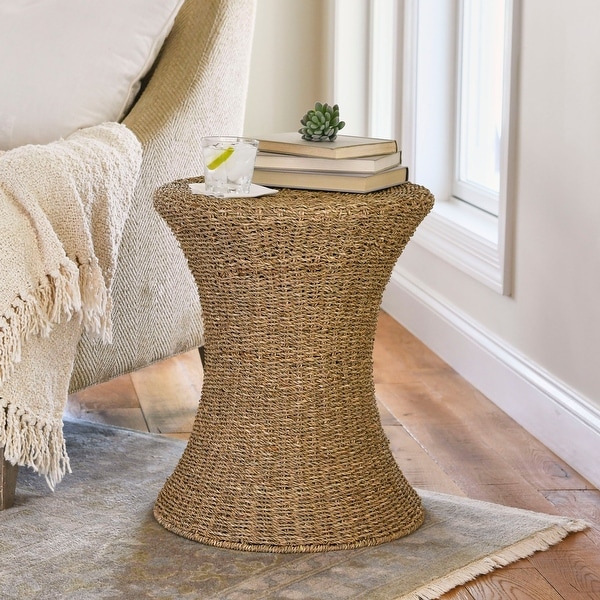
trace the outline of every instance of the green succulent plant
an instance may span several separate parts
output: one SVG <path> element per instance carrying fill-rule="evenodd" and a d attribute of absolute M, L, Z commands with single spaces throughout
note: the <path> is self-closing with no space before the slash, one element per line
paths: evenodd
<path fill-rule="evenodd" d="M 339 120 L 339 106 L 336 104 L 332 106 L 317 102 L 314 108 L 309 110 L 301 119 L 302 128 L 298 130 L 303 139 L 310 141 L 334 141 L 339 131 L 345 126 L 345 122 Z"/>

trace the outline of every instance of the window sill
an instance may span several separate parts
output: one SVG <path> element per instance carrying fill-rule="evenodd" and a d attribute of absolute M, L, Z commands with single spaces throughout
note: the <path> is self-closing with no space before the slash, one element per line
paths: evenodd
<path fill-rule="evenodd" d="M 503 250 L 499 242 L 501 238 L 498 218 L 455 199 L 437 201 L 433 210 L 417 230 L 413 238 L 414 241 L 434 254 L 499 293 L 509 295 L 508 287 L 504 272 Z"/>

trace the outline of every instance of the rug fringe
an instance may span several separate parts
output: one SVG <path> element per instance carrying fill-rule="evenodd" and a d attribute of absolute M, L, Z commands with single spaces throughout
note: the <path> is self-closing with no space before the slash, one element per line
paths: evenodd
<path fill-rule="evenodd" d="M 546 550 L 562 541 L 565 537 L 571 533 L 582 531 L 589 527 L 588 523 L 582 520 L 565 518 L 564 523 L 553 525 L 503 549 L 501 552 L 487 556 L 447 575 L 423 586 L 406 595 L 399 596 L 396 600 L 436 600 L 441 596 L 458 586 L 466 584 L 480 576 L 530 556 L 537 552 Z"/>
<path fill-rule="evenodd" d="M 70 319 L 81 310 L 81 296 L 79 286 L 79 271 L 73 262 L 67 259 L 59 265 L 58 271 L 47 274 L 41 281 L 33 293 L 22 294 L 15 299 L 7 312 L 0 317 L 0 385 L 12 375 L 15 364 L 21 361 L 23 343 L 32 335 L 48 336 L 54 325 Z"/>
<path fill-rule="evenodd" d="M 47 483 L 51 490 L 59 483 L 67 472 L 71 473 L 70 464 L 63 435 L 61 419 L 55 423 L 43 422 L 24 410 L 16 407 L 0 397 L 0 446 L 4 446 L 4 459 L 14 465 L 22 466 L 27 465 L 45 477 Z"/>

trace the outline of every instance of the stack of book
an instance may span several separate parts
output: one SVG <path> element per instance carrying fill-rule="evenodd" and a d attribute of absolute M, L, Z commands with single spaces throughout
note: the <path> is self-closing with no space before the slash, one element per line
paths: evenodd
<path fill-rule="evenodd" d="M 408 167 L 401 165 L 401 153 L 395 140 L 375 138 L 338 135 L 333 142 L 317 142 L 303 140 L 298 132 L 291 132 L 259 137 L 259 145 L 252 182 L 256 184 L 272 187 L 366 193 L 398 185 L 408 180 Z"/>

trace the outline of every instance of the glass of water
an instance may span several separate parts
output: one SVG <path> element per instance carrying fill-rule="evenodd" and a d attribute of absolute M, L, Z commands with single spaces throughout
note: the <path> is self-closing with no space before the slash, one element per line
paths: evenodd
<path fill-rule="evenodd" d="M 205 191 L 209 194 L 222 197 L 229 195 L 245 195 L 249 194 L 259 140 L 244 137 L 228 136 L 208 136 L 201 139 L 204 165 Z"/>

